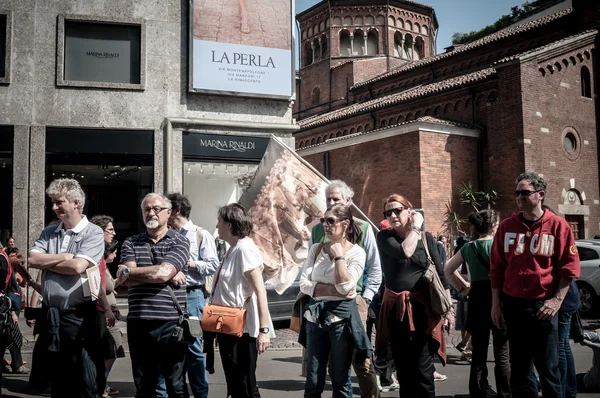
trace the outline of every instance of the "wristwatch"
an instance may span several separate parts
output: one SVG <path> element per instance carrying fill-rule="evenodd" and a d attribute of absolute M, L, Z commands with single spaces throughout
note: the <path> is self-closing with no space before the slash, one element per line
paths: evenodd
<path fill-rule="evenodd" d="M 265 334 L 269 334 L 270 330 L 270 328 L 268 327 L 261 327 L 260 329 L 259 327 L 259 332 Z"/>
<path fill-rule="evenodd" d="M 122 273 L 124 275 L 125 279 L 128 279 L 131 271 L 130 268 L 123 268 Z"/>

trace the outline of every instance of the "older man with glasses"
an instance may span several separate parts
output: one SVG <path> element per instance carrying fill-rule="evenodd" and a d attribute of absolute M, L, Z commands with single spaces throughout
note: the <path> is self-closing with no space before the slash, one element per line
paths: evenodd
<path fill-rule="evenodd" d="M 538 390 L 530 375 L 534 364 L 538 372 L 544 398 L 562 398 L 559 367 L 558 338 L 558 313 L 572 280 L 580 276 L 580 262 L 573 234 L 566 220 L 543 207 L 547 187 L 547 183 L 543 177 L 533 172 L 527 172 L 518 176 L 515 196 L 519 211 L 503 221 L 499 226 L 492 245 L 490 260 L 490 277 L 493 297 L 492 320 L 499 329 L 506 328 L 509 342 L 511 373 L 510 385 L 513 397 L 538 397 Z"/>
<path fill-rule="evenodd" d="M 165 379 L 168 397 L 188 397 L 183 370 L 188 346 L 171 340 L 180 315 L 170 291 L 184 310 L 188 310 L 185 286 L 188 262 L 190 255 L 188 238 L 168 227 L 168 221 L 171 214 L 171 203 L 163 194 L 151 193 L 144 198 L 141 205 L 142 215 L 146 228 L 146 232 L 126 239 L 121 250 L 121 263 L 117 272 L 117 284 L 123 284 L 129 287 L 128 296 L 129 312 L 127 318 L 127 333 L 137 398 L 157 396 L 156 389 L 160 380 Z"/>

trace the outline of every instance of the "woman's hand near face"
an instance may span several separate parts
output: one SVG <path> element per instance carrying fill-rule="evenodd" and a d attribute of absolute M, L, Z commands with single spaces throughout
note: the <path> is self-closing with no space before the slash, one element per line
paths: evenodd
<path fill-rule="evenodd" d="M 422 226 L 424 221 L 423 215 L 419 212 L 412 210 L 411 209 L 410 221 L 411 227 L 415 227 L 416 228 L 421 229 Z"/>

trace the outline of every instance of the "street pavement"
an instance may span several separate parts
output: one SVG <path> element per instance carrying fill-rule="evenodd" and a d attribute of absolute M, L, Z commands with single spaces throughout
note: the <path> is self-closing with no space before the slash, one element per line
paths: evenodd
<path fill-rule="evenodd" d="M 262 398 L 281 398 L 283 393 L 287 397 L 303 397 L 305 379 L 300 375 L 302 351 L 296 341 L 298 334 L 286 328 L 285 323 L 279 322 L 276 326 L 277 338 L 272 341 L 272 348 L 259 357 L 257 375 L 258 383 Z M 460 353 L 453 347 L 459 340 L 459 335 L 455 332 L 447 340 L 448 364 L 444 368 L 439 363 L 435 365 L 439 372 L 448 376 L 448 380 L 436 383 L 436 397 L 468 397 L 469 363 L 460 359 Z M 130 360 L 128 356 L 117 360 L 109 377 L 109 385 L 121 392 L 116 397 L 133 398 L 135 390 L 132 380 Z M 28 392 L 28 375 L 3 374 L 3 397 L 26 397 L 49 396 L 49 394 L 36 395 Z M 219 357 L 217 352 L 215 360 L 215 373 L 208 376 L 210 392 L 209 397 L 226 397 L 226 384 Z M 577 344 L 572 344 L 578 374 L 591 368 L 592 354 L 590 349 Z M 31 352 L 34 340 L 30 330 L 21 320 L 21 326 L 26 342 L 23 351 L 24 358 L 31 366 Z M 589 320 L 584 323 L 586 329 L 600 329 L 600 320 Z M 490 349 L 489 357 L 490 382 L 494 387 L 492 354 Z M 353 373 L 354 396 L 359 398 L 360 394 L 356 378 Z M 382 393 L 382 397 L 398 397 L 398 391 Z M 331 386 L 328 381 L 324 394 L 325 398 L 330 396 Z M 597 397 L 597 394 L 578 394 L 578 398 L 588 398 Z M 125 331 L 126 322 L 120 322 L 120 327 Z"/>

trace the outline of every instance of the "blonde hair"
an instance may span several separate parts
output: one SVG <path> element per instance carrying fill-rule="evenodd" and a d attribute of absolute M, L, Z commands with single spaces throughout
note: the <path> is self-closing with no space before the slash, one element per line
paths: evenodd
<path fill-rule="evenodd" d="M 51 198 L 56 198 L 64 195 L 71 203 L 78 201 L 79 205 L 79 213 L 82 215 L 85 204 L 85 194 L 80 185 L 78 181 L 74 179 L 62 178 L 60 179 L 52 180 L 45 193 Z"/>

